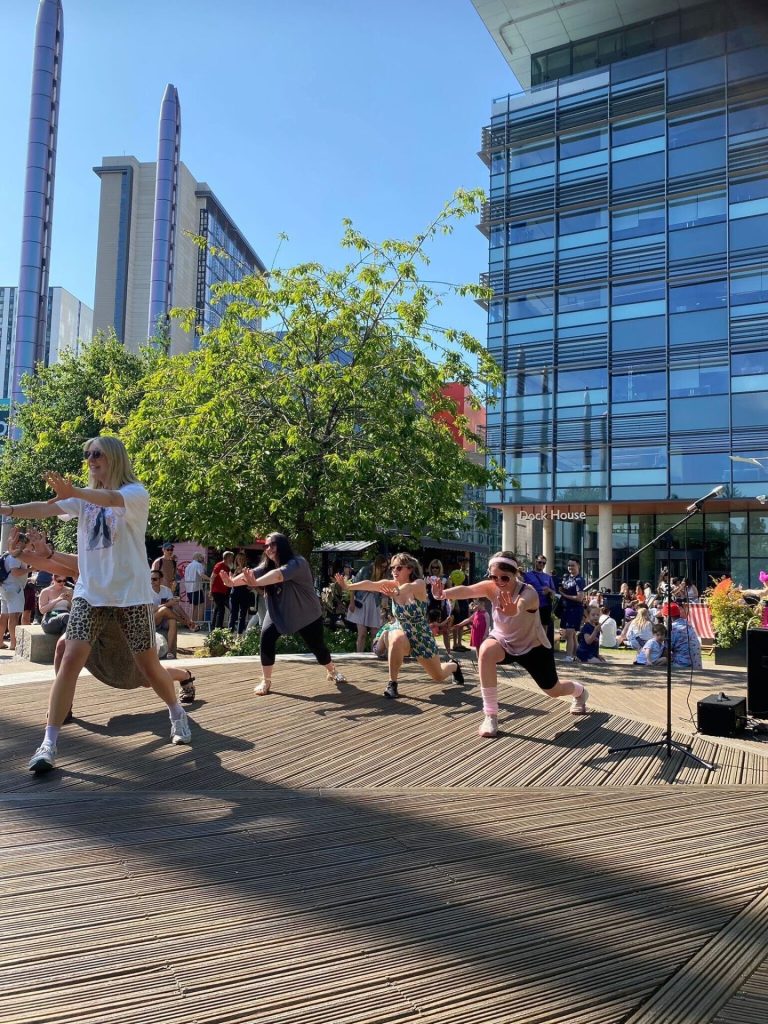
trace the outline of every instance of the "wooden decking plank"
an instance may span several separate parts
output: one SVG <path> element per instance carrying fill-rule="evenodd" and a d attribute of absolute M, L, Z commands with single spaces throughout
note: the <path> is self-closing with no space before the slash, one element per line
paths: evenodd
<path fill-rule="evenodd" d="M 165 742 L 165 721 L 149 694 L 112 694 L 90 681 L 77 696 L 83 719 L 62 736 L 62 772 L 47 780 L 29 780 L 18 768 L 37 729 L 42 688 L 19 687 L 20 700 L 6 703 L 0 806 L 0 1020 L 89 1024 L 159 1021 L 379 1024 L 389 1021 L 619 1024 L 713 944 L 765 889 L 764 790 L 747 780 L 762 777 L 767 759 L 745 744 L 728 747 L 696 738 L 695 747 L 723 757 L 721 778 L 706 778 L 653 752 L 607 755 L 608 745 L 659 733 L 659 726 L 601 711 L 573 720 L 566 707 L 510 679 L 501 683 L 504 735 L 492 743 L 477 740 L 477 691 L 435 687 L 408 669 L 399 712 L 381 699 L 383 666 L 355 665 L 353 686 L 333 693 L 315 667 L 278 665 L 278 690 L 260 702 L 251 696 L 243 668 L 201 668 L 196 674 L 206 702 L 193 709 L 195 745 L 177 752 Z M 746 1013 L 762 1002 L 759 964 L 751 988 L 731 984 L 731 1002 Z"/>

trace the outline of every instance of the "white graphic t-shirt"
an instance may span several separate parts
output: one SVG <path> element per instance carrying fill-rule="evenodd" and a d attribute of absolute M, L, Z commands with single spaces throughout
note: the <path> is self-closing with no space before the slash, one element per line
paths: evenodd
<path fill-rule="evenodd" d="M 145 543 L 149 501 L 149 494 L 140 483 L 131 483 L 119 488 L 125 503 L 125 507 L 104 508 L 77 498 L 60 499 L 56 503 L 65 515 L 78 517 L 78 561 L 80 574 L 72 597 L 82 597 L 93 607 L 123 607 L 152 604 L 154 592 L 151 585 Z"/>

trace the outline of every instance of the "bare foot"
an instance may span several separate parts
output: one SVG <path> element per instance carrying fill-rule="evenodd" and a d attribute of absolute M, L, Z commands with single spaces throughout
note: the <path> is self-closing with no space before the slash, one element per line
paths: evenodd
<path fill-rule="evenodd" d="M 267 681 L 266 679 L 262 679 L 254 688 L 254 694 L 258 696 L 263 696 L 269 694 L 271 686 L 271 681 Z"/>

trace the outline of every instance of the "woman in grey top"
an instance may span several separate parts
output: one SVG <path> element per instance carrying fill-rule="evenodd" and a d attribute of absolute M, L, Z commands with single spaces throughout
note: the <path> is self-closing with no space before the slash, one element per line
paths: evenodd
<path fill-rule="evenodd" d="M 334 665 L 324 639 L 322 608 L 315 590 L 311 569 L 305 558 L 295 555 L 287 537 L 280 533 L 272 533 L 266 539 L 263 559 L 255 570 L 245 569 L 241 575 L 248 586 L 263 588 L 267 607 L 261 635 L 260 651 L 263 679 L 253 690 L 259 696 L 268 694 L 270 690 L 277 642 L 281 635 L 298 633 L 321 665 L 326 668 L 328 681 L 335 683 L 347 681 Z"/>

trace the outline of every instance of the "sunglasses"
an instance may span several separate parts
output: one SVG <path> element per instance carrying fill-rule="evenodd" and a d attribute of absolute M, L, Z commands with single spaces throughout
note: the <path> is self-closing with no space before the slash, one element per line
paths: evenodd
<path fill-rule="evenodd" d="M 94 459 L 101 458 L 103 453 L 99 450 L 92 449 L 85 452 L 84 455 L 84 460 L 87 461 Z"/>
<path fill-rule="evenodd" d="M 154 576 L 155 575 L 151 576 L 151 578 L 152 581 L 158 581 L 162 578 L 159 576 Z"/>
<path fill-rule="evenodd" d="M 404 569 L 408 567 L 404 565 L 393 565 L 390 567 L 392 571 L 399 571 L 402 569 Z"/>
<path fill-rule="evenodd" d="M 497 575 L 489 574 L 489 578 L 495 582 L 508 582 L 512 577 L 508 575 Z"/>

